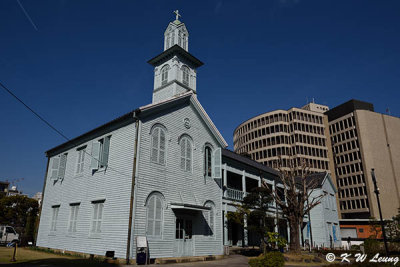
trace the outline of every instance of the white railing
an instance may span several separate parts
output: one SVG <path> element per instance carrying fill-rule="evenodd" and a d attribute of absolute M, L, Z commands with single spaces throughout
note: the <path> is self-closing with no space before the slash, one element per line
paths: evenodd
<path fill-rule="evenodd" d="M 226 196 L 229 199 L 240 201 L 243 201 L 244 196 L 245 196 L 244 192 L 239 190 L 228 188 L 227 187 Z"/>

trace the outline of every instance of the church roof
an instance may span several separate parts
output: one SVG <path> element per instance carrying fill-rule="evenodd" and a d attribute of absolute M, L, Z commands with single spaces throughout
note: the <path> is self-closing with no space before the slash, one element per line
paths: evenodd
<path fill-rule="evenodd" d="M 197 98 L 193 92 L 188 92 L 178 96 L 170 98 L 160 102 L 143 106 L 119 117 L 98 127 L 59 145 L 45 152 L 48 157 L 52 156 L 82 144 L 91 140 L 96 136 L 100 136 L 114 130 L 127 125 L 135 121 L 134 115 L 136 114 L 139 118 L 166 108 L 170 107 L 170 105 L 176 105 L 190 100 L 194 107 L 205 122 L 205 123 L 222 147 L 227 147 L 227 143 L 222 136 L 197 99 Z"/>
<path fill-rule="evenodd" d="M 192 55 L 181 47 L 179 45 L 175 44 L 175 45 L 171 47 L 155 57 L 149 60 L 148 63 L 156 67 L 157 66 L 161 64 L 175 55 L 178 55 L 192 63 L 196 68 L 202 66 L 204 63 Z"/>

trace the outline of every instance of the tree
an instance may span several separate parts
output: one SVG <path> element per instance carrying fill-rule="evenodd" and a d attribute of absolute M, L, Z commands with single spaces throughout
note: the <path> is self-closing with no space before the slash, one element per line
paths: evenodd
<path fill-rule="evenodd" d="M 277 164 L 280 175 L 279 183 L 283 184 L 283 188 L 276 187 L 269 190 L 278 207 L 281 209 L 283 217 L 286 218 L 289 224 L 290 232 L 289 250 L 294 253 L 301 253 L 300 240 L 300 228 L 302 225 L 304 216 L 314 207 L 319 204 L 324 196 L 323 194 L 313 197 L 311 196 L 318 184 L 316 180 L 307 178 L 311 173 L 309 164 L 304 161 L 295 162 L 293 158 L 290 158 L 286 161 L 289 166 L 284 169 L 281 158 L 279 158 Z M 265 181 L 263 181 L 263 185 L 265 188 L 269 188 Z M 297 163 L 301 166 L 296 167 L 295 163 Z"/>
<path fill-rule="evenodd" d="M 396 242 L 400 241 L 400 209 L 398 209 L 398 213 L 396 216 L 392 217 L 392 220 L 388 222 L 386 222 L 385 230 L 386 230 L 388 237 L 391 241 L 396 241 Z"/>
<path fill-rule="evenodd" d="M 236 212 L 226 214 L 228 218 L 246 227 L 247 230 L 254 231 L 257 233 L 261 240 L 262 245 L 264 237 L 267 237 L 267 233 L 273 226 L 272 218 L 268 214 L 269 206 L 272 202 L 272 198 L 270 193 L 268 189 L 263 187 L 257 187 L 250 191 L 244 198 L 241 204 L 235 204 Z M 247 224 L 243 223 L 247 220 Z"/>
<path fill-rule="evenodd" d="M 21 234 L 21 238 L 22 242 L 29 241 L 34 241 L 34 234 L 35 224 L 39 209 L 38 202 L 34 199 L 29 198 L 25 196 L 19 195 L 12 196 L 6 197 L 0 199 L 0 224 L 13 226 L 17 232 Z"/>

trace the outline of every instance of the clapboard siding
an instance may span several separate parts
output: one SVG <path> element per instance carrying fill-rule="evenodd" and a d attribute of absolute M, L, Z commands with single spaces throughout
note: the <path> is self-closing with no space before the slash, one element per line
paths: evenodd
<path fill-rule="evenodd" d="M 193 219 L 193 229 L 194 255 L 214 255 L 223 253 L 222 240 L 221 204 L 222 198 L 220 189 L 213 179 L 204 179 L 203 169 L 204 151 L 204 144 L 209 143 L 216 149 L 219 145 L 192 105 L 186 105 L 143 120 L 140 134 L 139 165 L 135 197 L 134 236 L 146 235 L 146 199 L 151 192 L 158 191 L 162 193 L 165 198 L 164 221 L 162 239 L 149 239 L 150 254 L 152 258 L 167 257 L 174 257 L 175 225 L 175 213 L 170 207 L 170 203 L 187 203 L 199 205 L 204 205 L 206 201 L 212 201 L 215 205 L 215 231 L 212 237 L 204 236 L 204 225 L 200 221 L 201 212 Z M 166 166 L 155 164 L 150 161 L 150 134 L 151 128 L 155 123 L 159 123 L 166 127 L 167 131 L 166 141 Z M 180 169 L 180 147 L 178 141 L 182 134 L 188 134 L 193 140 L 192 172 L 188 173 Z M 185 117 L 190 120 L 191 127 L 187 129 L 184 124 Z M 134 245 L 132 251 L 136 250 Z"/>
<path fill-rule="evenodd" d="M 130 190 L 132 172 L 135 131 L 135 124 L 130 124 L 102 136 L 93 136 L 94 141 L 111 134 L 109 156 L 109 167 L 104 171 L 99 171 L 92 174 L 90 167 L 91 157 L 86 153 L 84 163 L 84 172 L 80 175 L 75 175 L 78 155 L 76 149 L 86 144 L 86 150 L 90 155 L 92 147 L 92 140 L 62 153 L 68 153 L 65 180 L 54 183 L 50 178 L 50 172 L 52 161 L 51 157 L 47 178 L 37 242 L 38 246 L 100 255 L 104 255 L 107 250 L 114 250 L 116 257 L 125 257 L 128 226 Z M 89 234 L 93 210 L 91 201 L 105 199 L 103 213 L 103 218 L 100 238 L 92 238 Z M 77 232 L 73 235 L 68 235 L 68 225 L 70 213 L 70 203 L 80 202 L 77 224 Z M 53 205 L 60 205 L 57 223 L 57 230 L 55 235 L 51 235 L 50 228 Z"/>

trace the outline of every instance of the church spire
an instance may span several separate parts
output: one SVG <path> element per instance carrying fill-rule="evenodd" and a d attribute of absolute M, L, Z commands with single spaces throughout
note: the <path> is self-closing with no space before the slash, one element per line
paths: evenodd
<path fill-rule="evenodd" d="M 176 17 L 175 21 L 170 22 L 164 34 L 164 51 L 160 54 L 148 61 L 148 63 L 154 66 L 154 78 L 153 103 L 157 103 L 162 101 L 179 95 L 183 93 L 190 92 L 196 93 L 197 68 L 204 64 L 188 52 L 188 33 L 185 24 L 179 20 L 180 16 L 179 12 L 177 9 L 174 13 Z"/>
<path fill-rule="evenodd" d="M 181 17 L 181 14 L 179 14 L 179 10 L 175 10 L 174 13 L 176 17 L 175 21 L 170 22 L 164 34 L 164 51 L 175 45 L 179 45 L 181 47 L 185 50 L 188 51 L 188 36 L 189 36 L 188 32 L 184 23 L 179 20 L 179 17 Z"/>

